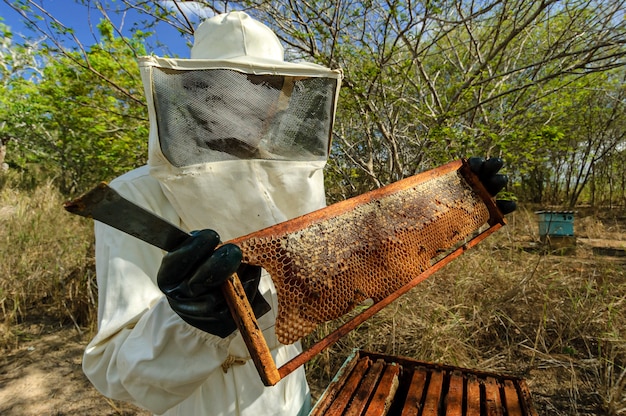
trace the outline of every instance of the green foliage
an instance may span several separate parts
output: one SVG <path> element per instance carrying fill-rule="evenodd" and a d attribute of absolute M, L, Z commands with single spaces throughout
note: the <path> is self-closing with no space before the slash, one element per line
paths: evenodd
<path fill-rule="evenodd" d="M 102 37 L 101 43 L 94 45 L 86 52 L 71 52 L 65 56 L 45 48 L 33 52 L 32 58 L 41 63 L 37 68 L 37 77 L 26 78 L 12 67 L 4 86 L 2 135 L 9 138 L 7 159 L 12 168 L 28 172 L 33 176 L 38 171 L 53 179 L 64 193 L 80 192 L 103 180 L 109 180 L 123 172 L 144 163 L 147 151 L 147 113 L 144 104 L 129 98 L 141 94 L 142 88 L 134 50 L 141 49 L 141 35 L 137 36 L 129 41 L 115 36 L 109 24 L 102 22 L 99 26 Z M 14 51 L 20 52 L 24 46 L 18 46 Z"/>
<path fill-rule="evenodd" d="M 504 157 L 511 184 L 508 191 L 520 192 L 519 198 L 542 203 L 572 205 L 581 200 L 626 204 L 626 180 L 622 174 L 625 123 L 624 98 L 626 23 L 623 19 L 623 2 L 542 1 L 520 0 L 474 2 L 445 0 L 421 2 L 348 1 L 339 3 L 327 0 L 304 2 L 249 0 L 238 3 L 277 32 L 286 46 L 287 59 L 301 59 L 343 69 L 344 75 L 326 187 L 332 198 L 352 196 L 455 159 L 477 155 Z M 73 31 L 61 24 L 50 30 L 36 19 L 50 20 L 24 0 L 13 2 L 49 37 L 40 45 L 19 45 L 5 41 L 3 48 L 11 57 L 3 75 L 2 137 L 11 137 L 8 159 L 13 168 L 52 175 L 64 192 L 74 192 L 103 179 L 107 179 L 144 162 L 147 123 L 135 59 L 158 22 L 165 22 L 189 34 L 188 16 L 181 17 L 157 3 L 122 0 L 79 2 L 107 12 L 98 28 L 101 42 L 88 48 L 65 43 Z M 119 30 L 106 17 L 130 8 L 142 14 L 126 38 L 119 37 Z M 216 12 L 224 11 L 219 4 L 202 4 Z"/>

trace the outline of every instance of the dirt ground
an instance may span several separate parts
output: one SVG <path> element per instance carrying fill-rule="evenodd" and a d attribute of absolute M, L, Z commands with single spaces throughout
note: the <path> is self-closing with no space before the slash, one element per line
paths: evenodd
<path fill-rule="evenodd" d="M 0 357 L 0 416 L 48 416 L 89 415 L 146 416 L 150 413 L 129 404 L 111 400 L 101 395 L 90 383 L 84 375 L 81 368 L 82 353 L 89 339 L 85 333 L 81 334 L 74 326 L 58 327 L 31 324 L 23 333 L 25 340 L 20 347 Z M 555 361 L 554 357 L 550 357 L 550 362 L 533 371 L 527 381 L 532 394 L 534 403 L 539 415 L 562 414 L 555 411 L 562 405 L 554 401 L 558 397 L 567 402 L 569 394 L 566 386 L 570 384 L 568 366 L 569 360 Z M 579 415 L 596 415 L 593 404 L 589 409 L 578 408 Z M 311 384 L 315 397 L 324 391 Z"/>
<path fill-rule="evenodd" d="M 33 415 L 54 416 L 77 415 L 149 415 L 150 413 L 127 404 L 110 400 L 101 395 L 90 383 L 84 375 L 81 368 L 82 353 L 89 338 L 72 326 L 56 328 L 39 324 L 32 324 L 25 331 L 24 336 L 27 340 L 23 341 L 19 349 L 14 350 L 0 358 L 0 414 L 6 416 L 28 416 Z"/>

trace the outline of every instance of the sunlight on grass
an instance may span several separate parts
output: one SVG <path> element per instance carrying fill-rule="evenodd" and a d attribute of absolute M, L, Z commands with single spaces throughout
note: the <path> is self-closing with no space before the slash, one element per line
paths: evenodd
<path fill-rule="evenodd" d="M 92 268 L 92 222 L 69 215 L 63 209 L 63 201 L 55 189 L 48 185 L 29 192 L 18 192 L 5 186 L 0 192 L 0 274 L 0 308 L 2 328 L 0 334 L 0 340 L 4 347 L 18 343 L 15 326 L 32 318 L 52 320 L 62 323 L 73 322 L 78 328 L 91 326 L 95 317 L 95 280 Z"/>

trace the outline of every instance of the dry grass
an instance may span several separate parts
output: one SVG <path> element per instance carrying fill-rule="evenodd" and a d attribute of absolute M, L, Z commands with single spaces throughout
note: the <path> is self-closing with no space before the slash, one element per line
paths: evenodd
<path fill-rule="evenodd" d="M 536 219 L 532 212 L 521 209 L 510 217 L 509 225 L 414 289 L 308 364 L 309 379 L 317 395 L 324 389 L 352 349 L 357 348 L 433 362 L 521 376 L 528 381 L 539 414 L 562 415 L 626 415 L 626 283 L 625 258 L 600 257 L 594 255 L 590 247 L 578 244 L 575 253 L 560 255 L 539 250 Z M 575 231 L 579 237 L 626 239 L 625 225 L 614 219 L 580 218 Z M 334 326 L 328 325 L 318 330 L 316 338 L 327 334 Z"/>
<path fill-rule="evenodd" d="M 6 186 L 0 189 L 0 284 L 0 347 L 9 348 L 18 346 L 20 331 L 20 324 L 29 320 L 43 320 L 61 325 L 71 321 L 79 329 L 89 328 L 94 324 L 96 315 L 92 246 L 93 235 L 91 222 L 70 215 L 62 209 L 63 201 L 55 189 L 50 185 L 37 188 L 31 192 L 17 191 Z"/>
<path fill-rule="evenodd" d="M 414 289 L 307 364 L 310 383 L 316 397 L 326 387 L 352 349 L 357 348 L 433 362 L 518 375 L 527 380 L 539 413 L 549 415 L 626 415 L 626 285 L 625 258 L 596 256 L 590 247 L 579 243 L 575 253 L 558 255 L 535 249 L 538 238 L 536 220 L 532 212 L 522 209 L 510 216 L 509 225 Z M 65 213 L 59 195 L 50 187 L 42 187 L 28 194 L 4 187 L 0 194 L 0 345 L 6 349 L 14 348 L 23 338 L 21 328 L 31 320 L 43 320 L 61 325 L 71 324 L 86 332 L 93 329 L 96 311 L 91 222 Z M 576 219 L 576 233 L 579 238 L 626 240 L 625 221 L 612 218 L 585 217 Z M 315 337 L 326 335 L 334 324 L 319 327 Z"/>

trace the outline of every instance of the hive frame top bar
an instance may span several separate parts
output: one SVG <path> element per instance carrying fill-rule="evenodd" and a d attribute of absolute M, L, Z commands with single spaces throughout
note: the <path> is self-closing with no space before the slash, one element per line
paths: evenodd
<path fill-rule="evenodd" d="M 305 228 L 312 224 L 336 217 L 349 211 L 360 205 L 376 200 L 454 171 L 458 171 L 484 201 L 490 213 L 489 225 L 497 223 L 505 224 L 504 217 L 497 207 L 494 201 L 477 177 L 471 170 L 465 159 L 459 159 L 448 163 L 441 166 L 398 181 L 354 197 L 333 204 L 326 207 L 252 233 L 229 240 L 228 243 L 238 244 L 251 238 L 271 237 L 278 234 L 291 232 Z"/>

